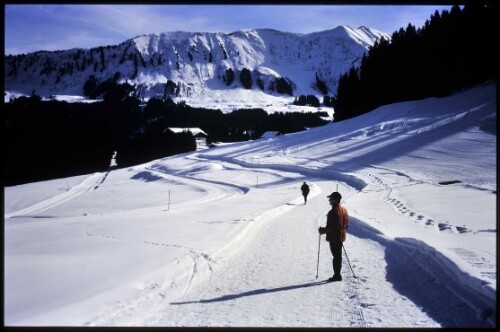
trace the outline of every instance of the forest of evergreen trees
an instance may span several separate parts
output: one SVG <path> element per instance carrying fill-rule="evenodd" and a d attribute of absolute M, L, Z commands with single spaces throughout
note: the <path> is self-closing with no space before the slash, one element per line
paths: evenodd
<path fill-rule="evenodd" d="M 146 105 L 140 105 L 140 101 L 134 94 L 134 88 L 127 84 L 119 85 L 113 82 L 107 82 L 103 100 L 92 103 L 70 103 L 52 100 L 43 102 L 39 96 L 21 97 L 4 104 L 5 140 L 4 185 L 8 186 L 38 181 L 72 176 L 108 170 L 115 151 L 117 167 L 125 167 L 196 149 L 195 139 L 190 132 L 175 134 L 165 129 L 169 127 L 199 127 L 208 134 L 208 142 L 228 142 L 241 141 L 260 137 L 263 132 L 271 130 L 286 133 L 300 131 L 306 128 L 322 125 L 328 122 L 320 117 L 329 116 L 325 112 L 315 113 L 285 113 L 267 114 L 263 109 L 252 109 L 236 110 L 226 115 L 220 111 L 191 107 L 182 102 L 177 104 L 170 99 L 161 99 L 151 98 Z"/>
<path fill-rule="evenodd" d="M 4 144 L 4 182 L 6 186 L 60 177 L 64 177 L 104 170 L 109 166 L 112 149 L 108 120 L 101 104 L 70 104 L 54 101 L 43 101 L 37 96 L 17 98 L 14 102 L 4 104 L 4 119 L 5 123 Z"/>
<path fill-rule="evenodd" d="M 463 7 L 453 6 L 450 11 L 435 12 L 422 28 L 416 29 L 412 24 L 393 33 L 390 42 L 384 39 L 374 45 L 364 57 L 359 68 L 353 68 L 340 78 L 335 103 L 335 121 L 341 121 L 370 111 L 382 105 L 409 100 L 445 96 L 459 90 L 468 88 L 489 80 L 496 80 L 496 43 L 493 37 L 495 9 L 491 1 L 473 0 L 465 3 Z"/>

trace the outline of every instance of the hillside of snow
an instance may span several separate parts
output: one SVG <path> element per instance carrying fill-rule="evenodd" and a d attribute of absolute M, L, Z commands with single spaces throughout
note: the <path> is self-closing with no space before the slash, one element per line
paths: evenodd
<path fill-rule="evenodd" d="M 443 98 L 433 98 L 386 105 L 362 116 L 302 132 L 241 143 L 232 143 L 157 160 L 127 168 L 5 188 L 4 217 L 4 325 L 11 326 L 324 327 L 449 327 L 496 327 L 497 239 L 496 84 L 490 83 Z M 325 225 L 329 206 L 326 196 L 337 189 L 343 195 L 342 204 L 349 210 L 349 227 L 344 249 L 341 282 L 325 283 L 333 273 L 329 245 L 316 229 Z M 305 205 L 299 187 L 305 180 L 312 189 Z M 44 161 L 33 159 L 33 167 Z"/>
<path fill-rule="evenodd" d="M 291 85 L 294 95 L 308 94 L 323 95 L 317 86 L 317 78 L 326 85 L 331 96 L 336 93 L 339 76 L 349 70 L 352 65 L 359 65 L 363 54 L 380 38 L 390 39 L 389 35 L 373 29 L 362 27 L 356 29 L 346 26 L 340 26 L 331 30 L 307 34 L 288 33 L 270 29 L 243 30 L 230 33 L 213 33 L 169 32 L 138 36 L 115 46 L 106 46 L 89 49 L 76 49 L 52 52 L 42 51 L 26 54 L 6 57 L 4 66 L 5 78 L 5 91 L 10 94 L 37 94 L 44 97 L 59 95 L 82 96 L 84 83 L 93 75 L 98 83 L 113 78 L 118 71 L 121 83 L 127 82 L 136 86 L 142 97 L 171 95 L 196 104 L 200 98 L 209 99 L 214 94 L 223 94 L 243 87 L 240 81 L 240 73 L 245 68 L 251 72 L 252 86 L 248 91 L 257 95 L 261 93 L 277 97 L 291 97 L 277 91 L 276 79 L 283 78 Z M 170 80 L 176 87 L 166 90 L 165 86 Z M 234 79 L 230 78 L 229 70 L 233 73 Z"/>

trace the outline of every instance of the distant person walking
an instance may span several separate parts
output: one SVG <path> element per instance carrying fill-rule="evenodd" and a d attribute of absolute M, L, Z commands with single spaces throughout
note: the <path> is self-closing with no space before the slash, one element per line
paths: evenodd
<path fill-rule="evenodd" d="M 340 272 L 342 267 L 342 252 L 343 242 L 345 241 L 348 227 L 348 212 L 346 208 L 340 205 L 342 197 L 340 193 L 334 192 L 328 196 L 332 209 L 328 212 L 327 217 L 326 227 L 319 227 L 319 234 L 326 234 L 326 239 L 329 243 L 331 252 L 333 257 L 333 267 L 334 275 L 327 281 L 341 281 L 342 279 Z"/>
<path fill-rule="evenodd" d="M 307 183 L 304 181 L 301 187 L 302 194 L 304 198 L 304 204 L 308 203 L 307 202 L 307 197 L 310 191 L 310 189 Z"/>

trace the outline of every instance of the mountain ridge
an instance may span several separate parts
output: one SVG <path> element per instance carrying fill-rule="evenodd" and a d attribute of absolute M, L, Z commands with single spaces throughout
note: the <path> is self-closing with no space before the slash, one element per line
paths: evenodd
<path fill-rule="evenodd" d="M 139 35 L 116 45 L 85 49 L 80 48 L 61 51 L 40 51 L 27 54 L 6 56 L 5 67 L 5 90 L 26 94 L 35 93 L 44 96 L 57 94 L 82 95 L 85 82 L 93 75 L 97 84 L 114 78 L 119 83 L 134 84 L 142 97 L 161 96 L 169 95 L 182 98 L 192 98 L 218 90 L 245 88 L 251 90 L 259 90 L 267 94 L 284 95 L 277 87 L 277 79 L 284 78 L 290 86 L 293 95 L 308 94 L 335 94 L 339 77 L 353 66 L 358 66 L 364 53 L 377 41 L 382 38 L 391 39 L 388 34 L 364 26 L 354 29 L 348 26 L 339 26 L 333 29 L 305 34 L 286 32 L 273 29 L 244 29 L 228 33 L 174 31 Z M 239 77 L 244 69 L 250 70 L 250 87 L 243 85 Z M 318 79 L 327 87 L 328 92 L 318 88 Z M 175 85 L 167 91 L 166 86 L 170 80 Z"/>

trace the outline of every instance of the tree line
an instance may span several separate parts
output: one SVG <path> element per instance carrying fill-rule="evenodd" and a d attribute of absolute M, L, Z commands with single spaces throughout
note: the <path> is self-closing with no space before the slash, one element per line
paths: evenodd
<path fill-rule="evenodd" d="M 335 100 L 335 121 L 351 118 L 370 111 L 382 105 L 408 100 L 446 96 L 456 91 L 468 88 L 486 81 L 496 79 L 496 60 L 495 43 L 493 38 L 495 9 L 490 1 L 473 0 L 465 3 L 463 9 L 456 5 L 449 11 L 435 12 L 422 28 L 417 29 L 411 24 L 393 33 L 390 42 L 384 39 L 374 44 L 363 58 L 359 68 L 352 67 L 349 72 L 341 76 Z"/>
<path fill-rule="evenodd" d="M 314 127 L 323 125 L 331 121 L 323 119 L 329 116 L 326 112 L 290 112 L 286 113 L 278 112 L 270 114 L 260 108 L 238 109 L 226 114 L 217 109 L 209 109 L 192 107 L 183 102 L 174 103 L 171 98 L 150 98 L 145 106 L 143 114 L 144 120 L 151 127 L 163 128 L 172 127 L 198 127 L 208 134 L 207 142 L 233 142 L 259 138 L 265 131 L 276 131 L 283 134 L 301 131 L 309 127 Z"/>
<path fill-rule="evenodd" d="M 322 117 L 328 116 L 325 112 L 315 113 L 279 113 L 269 114 L 261 109 L 242 109 L 226 114 L 218 110 L 195 108 L 187 105 L 183 102 L 175 103 L 169 98 L 152 98 L 144 105 L 136 95 L 134 87 L 128 84 L 118 84 L 115 79 L 105 82 L 103 100 L 90 103 L 71 103 L 53 100 L 46 101 L 34 94 L 29 97 L 23 96 L 4 104 L 5 142 L 4 185 L 9 186 L 32 182 L 109 170 L 112 156 L 116 153 L 116 162 L 119 167 L 125 167 L 176 154 L 196 150 L 196 142 L 191 132 L 177 133 L 165 130 L 169 127 L 199 127 L 208 134 L 208 142 L 230 142 L 247 140 L 257 138 L 265 132 L 270 130 L 285 133 L 295 132 L 327 123 Z M 96 86 L 88 87 L 91 91 Z"/>

